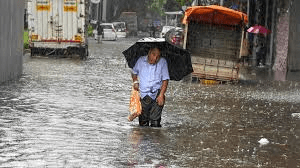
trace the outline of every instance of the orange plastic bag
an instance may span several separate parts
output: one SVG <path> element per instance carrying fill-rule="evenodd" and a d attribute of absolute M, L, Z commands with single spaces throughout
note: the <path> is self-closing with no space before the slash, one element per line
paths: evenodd
<path fill-rule="evenodd" d="M 140 96 L 139 91 L 136 91 L 133 87 L 132 89 L 130 99 L 129 109 L 130 113 L 130 115 L 128 117 L 128 121 L 132 121 L 141 114 L 142 110 L 142 108 L 140 100 Z"/>

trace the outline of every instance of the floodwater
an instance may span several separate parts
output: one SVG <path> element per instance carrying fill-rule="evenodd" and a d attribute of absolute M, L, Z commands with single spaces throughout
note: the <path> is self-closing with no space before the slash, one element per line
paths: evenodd
<path fill-rule="evenodd" d="M 96 44 L 94 40 L 90 39 L 90 55 L 86 61 L 75 58 L 45 58 L 24 56 L 24 72 L 19 80 L 0 84 L 0 167 L 42 167 L 57 168 L 61 167 L 80 168 L 107 167 L 209 167 L 300 167 L 300 84 L 296 82 L 277 82 L 273 81 L 257 82 L 244 82 L 236 84 L 208 85 L 171 81 L 166 95 L 166 103 L 162 117 L 162 128 L 139 127 L 137 119 L 132 122 L 127 122 L 129 99 L 131 88 L 130 70 L 125 64 L 125 60 L 121 52 L 134 43 L 137 39 L 131 38 L 114 41 L 105 41 L 101 44 Z M 259 142 L 264 137 L 268 143 L 263 144 Z"/>

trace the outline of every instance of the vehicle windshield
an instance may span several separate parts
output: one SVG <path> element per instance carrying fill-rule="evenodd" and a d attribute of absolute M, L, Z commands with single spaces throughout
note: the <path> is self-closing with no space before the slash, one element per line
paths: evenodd
<path fill-rule="evenodd" d="M 124 22 L 119 22 L 121 23 L 114 23 L 114 26 L 117 31 L 125 31 L 126 29 L 126 27 Z"/>
<path fill-rule="evenodd" d="M 172 26 L 164 26 L 162 30 L 164 32 L 166 32 L 170 30 L 171 29 L 176 28 Z"/>
<path fill-rule="evenodd" d="M 100 25 L 104 28 L 102 29 L 113 29 L 112 26 L 113 25 Z"/>
<path fill-rule="evenodd" d="M 114 23 L 114 25 L 116 29 L 121 28 L 125 28 L 125 23 Z"/>

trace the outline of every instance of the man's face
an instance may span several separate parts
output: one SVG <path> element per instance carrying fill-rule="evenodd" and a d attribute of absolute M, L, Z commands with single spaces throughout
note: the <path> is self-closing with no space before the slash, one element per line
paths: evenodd
<path fill-rule="evenodd" d="M 160 57 L 160 53 L 159 49 L 156 48 L 151 51 L 150 52 L 148 56 L 148 60 L 150 64 L 154 64 L 158 62 L 156 61 L 158 61 Z"/>

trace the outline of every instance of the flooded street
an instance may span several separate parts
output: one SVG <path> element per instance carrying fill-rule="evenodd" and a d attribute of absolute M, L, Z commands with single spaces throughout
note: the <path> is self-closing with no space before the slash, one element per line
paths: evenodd
<path fill-rule="evenodd" d="M 133 44 L 137 39 L 131 38 L 114 41 L 104 41 L 99 45 L 91 38 L 89 45 L 89 56 L 86 60 L 63 58 L 45 58 L 24 56 L 23 74 L 19 80 L 0 84 L 0 167 L 47 167 L 51 168 L 66 167 L 70 168 L 117 167 L 247 167 L 300 167 L 300 84 L 295 82 L 244 82 L 236 84 L 208 85 L 170 81 L 166 97 L 166 103 L 162 116 L 162 128 L 139 127 L 137 118 L 132 122 L 127 121 L 131 82 L 130 70 L 126 65 L 125 59 L 121 52 Z M 269 142 L 265 144 L 257 142 L 265 137 Z"/>

